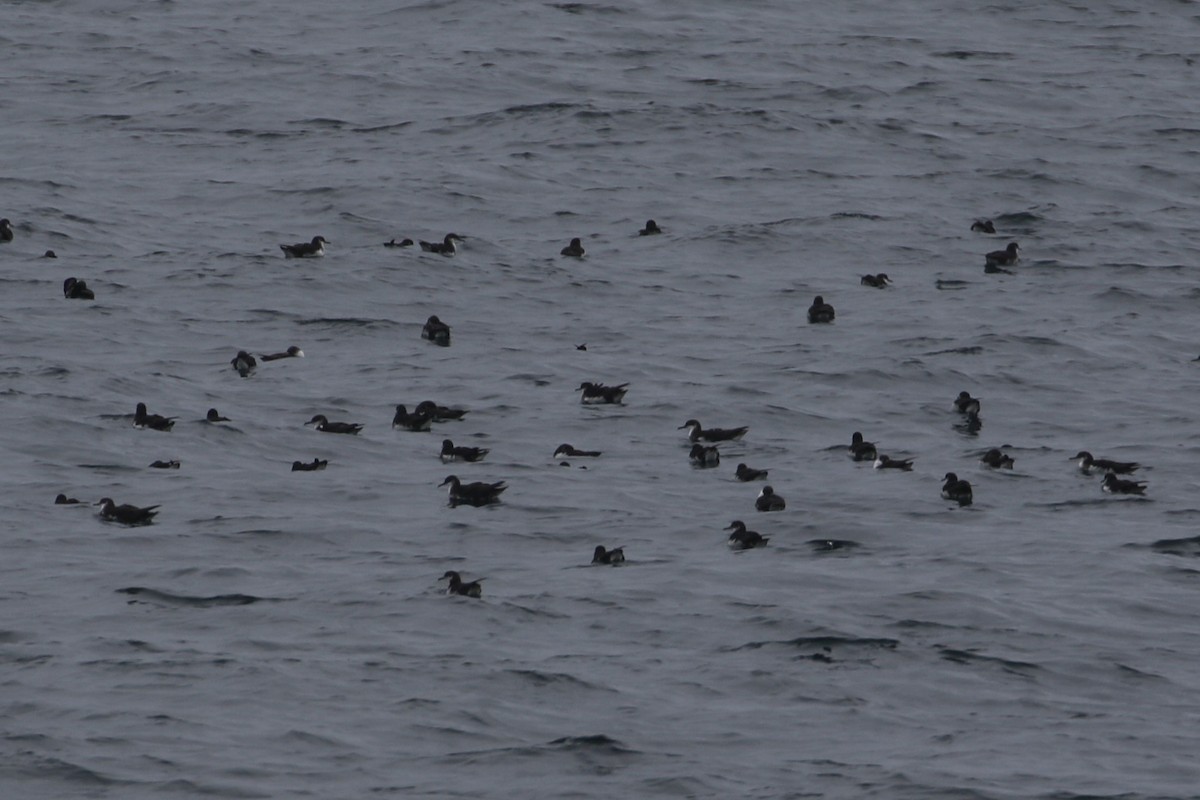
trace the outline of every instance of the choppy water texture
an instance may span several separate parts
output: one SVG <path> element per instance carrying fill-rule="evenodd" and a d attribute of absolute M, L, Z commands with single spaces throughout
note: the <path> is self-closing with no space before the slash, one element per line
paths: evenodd
<path fill-rule="evenodd" d="M 1194 3 L 554 3 L 78 2 L 8 2 L 0 12 L 1 215 L 14 220 L 16 240 L 0 246 L 3 447 L 0 787 L 13 798 L 574 797 L 1182 798 L 1198 796 L 1197 376 L 1197 12 Z M 1110 498 L 1069 459 L 1079 450 L 1145 464 L 1146 498 Z M 692 469 L 679 425 L 692 416 L 707 426 L 751 426 L 713 470 Z M 430 399 L 471 412 L 426 434 L 390 430 L 393 406 Z M 53 506 L 55 493 L 162 507 L 152 527 L 104 524 L 93 506 Z M 510 484 L 499 506 L 449 508 L 439 483 L 449 474 Z M 911 474 L 874 471 L 844 451 L 856 429 L 893 457 L 916 457 Z M 755 514 L 758 485 L 733 480 L 737 462 L 767 469 L 787 511 Z M 454 259 L 380 246 L 392 237 L 438 240 L 449 230 L 467 237 Z M 584 380 L 632 384 L 624 406 L 583 407 L 575 389 Z M 308 357 L 264 363 L 244 380 L 228 364 L 238 349 L 273 353 L 295 343 Z M 766 548 L 732 554 L 722 529 L 739 517 L 771 540 Z M 982 255 L 1014 240 L 1023 248 L 1015 274 L 984 275 Z M 482 600 L 446 596 L 439 578 L 448 568 L 485 581 Z M 285 260 L 277 246 L 322 235 L 332 243 L 324 260 Z M 440 439 L 492 449 L 482 463 L 441 465 Z M 961 509 L 938 497 L 948 470 L 974 484 L 975 504 Z M 983 399 L 981 429 L 962 428 L 950 402 L 963 389 Z M 317 413 L 366 425 L 360 437 L 325 435 L 301 424 Z M 131 427 L 135 402 L 180 419 L 168 434 Z M 818 293 L 838 309 L 834 325 L 807 326 L 804 311 Z M 625 546 L 626 566 L 589 567 L 594 545 Z M 431 313 L 454 328 L 446 349 L 419 338 Z M 562 467 L 551 453 L 563 441 L 605 454 Z M 988 473 L 978 454 L 1007 444 L 1016 469 Z M 85 278 L 96 301 L 63 300 L 65 277 Z M 860 275 L 884 271 L 895 285 L 882 291 L 859 286 Z M 292 460 L 329 459 L 326 471 L 290 472 Z M 558 256 L 572 236 L 588 250 L 579 261 Z M 970 232 L 974 218 L 993 218 L 997 236 Z M 666 233 L 638 237 L 649 217 Z M 211 406 L 233 421 L 203 423 Z"/>

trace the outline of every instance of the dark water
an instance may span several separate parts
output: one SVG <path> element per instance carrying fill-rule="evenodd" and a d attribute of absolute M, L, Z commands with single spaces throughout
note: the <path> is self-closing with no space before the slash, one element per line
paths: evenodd
<path fill-rule="evenodd" d="M 17 797 L 571 797 L 1187 798 L 1197 790 L 1197 389 L 1196 16 L 1192 3 L 799 4 L 589 3 L 7 3 L 0 12 L 1 211 L 17 235 L 0 249 L 4 480 L 0 787 Z M 1079 450 L 1144 464 L 1145 498 L 1109 497 L 1069 459 Z M 691 469 L 680 426 L 751 426 L 713 471 Z M 94 506 L 53 506 L 55 493 L 162 507 L 155 526 L 127 528 L 99 521 Z M 390 430 L 394 405 L 427 399 L 471 412 L 423 434 Z M 448 475 L 510 484 L 499 507 L 450 509 L 439 483 Z M 843 448 L 855 429 L 916 469 L 894 474 L 851 462 Z M 759 485 L 732 479 L 739 460 L 764 469 L 789 507 L 778 515 L 753 512 Z M 452 229 L 467 239 L 454 259 L 379 246 L 394 236 L 436 240 Z M 228 366 L 235 351 L 277 352 L 295 343 L 307 357 L 264 363 L 245 380 Z M 624 406 L 580 406 L 582 380 L 632 384 Z M 723 528 L 738 517 L 771 539 L 763 550 L 730 553 Z M 962 509 L 938 497 L 944 472 L 971 480 L 976 503 Z M 323 435 L 302 424 L 317 413 L 366 425 L 360 437 Z M 963 389 L 983 399 L 982 428 L 964 429 L 950 402 Z M 481 601 L 443 595 L 445 570 L 485 580 Z M 440 464 L 445 438 L 492 451 L 480 464 Z M 983 253 L 1021 243 L 1015 274 L 984 275 Z M 136 402 L 179 419 L 169 434 L 131 427 Z M 329 239 L 324 260 L 284 260 L 278 242 Z M 804 311 L 818 293 L 838 309 L 833 326 L 807 326 Z M 625 546 L 624 568 L 588 567 L 594 545 Z M 420 340 L 429 314 L 452 324 L 452 347 Z M 564 441 L 605 455 L 560 467 L 551 453 Z M 1005 444 L 1014 470 L 987 472 L 978 455 Z M 62 299 L 66 276 L 86 279 L 95 302 Z M 292 460 L 329 459 L 326 471 L 291 473 Z M 858 285 L 868 271 L 893 277 L 883 292 Z M 588 252 L 582 261 L 557 255 L 577 235 Z M 970 232 L 974 218 L 994 219 L 997 236 Z M 210 406 L 233 419 L 219 426 L 201 421 Z M 666 233 L 638 237 L 649 217 Z"/>

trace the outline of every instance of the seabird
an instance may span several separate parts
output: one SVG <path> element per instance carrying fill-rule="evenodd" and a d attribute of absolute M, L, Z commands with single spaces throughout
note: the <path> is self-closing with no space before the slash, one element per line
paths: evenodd
<path fill-rule="evenodd" d="M 1014 463 L 1014 459 L 997 448 L 991 448 L 980 459 L 984 465 L 994 468 L 1013 468 Z"/>
<path fill-rule="evenodd" d="M 961 391 L 954 402 L 956 410 L 961 413 L 978 415 L 981 410 L 980 400 L 971 396 L 967 391 Z"/>
<path fill-rule="evenodd" d="M 1119 462 L 1106 459 L 1095 459 L 1088 451 L 1082 451 L 1072 458 L 1079 460 L 1079 468 L 1088 475 L 1093 467 L 1100 469 L 1107 473 L 1128 474 L 1137 470 L 1141 465 L 1136 462 Z"/>
<path fill-rule="evenodd" d="M 395 406 L 396 410 L 392 422 L 392 429 L 399 427 L 412 432 L 422 432 L 430 430 L 433 419 L 429 415 L 418 413 L 408 413 L 405 405 L 401 404 Z"/>
<path fill-rule="evenodd" d="M 158 512 L 156 510 L 161 506 L 139 507 L 128 504 L 116 505 L 112 499 L 107 497 L 102 499 L 96 504 L 101 506 L 100 514 L 103 519 L 131 526 L 150 524 Z"/>
<path fill-rule="evenodd" d="M 246 351 L 239 351 L 235 357 L 230 362 L 235 370 L 241 377 L 245 378 L 256 368 L 257 364 L 256 359 Z"/>
<path fill-rule="evenodd" d="M 51 250 L 46 250 L 42 257 L 45 258 L 49 258 L 53 259 L 57 258 L 55 251 Z"/>
<path fill-rule="evenodd" d="M 134 427 L 143 428 L 149 428 L 161 431 L 169 431 L 173 428 L 175 417 L 166 417 L 156 414 L 151 414 L 147 413 L 147 407 L 145 403 L 139 402 L 136 407 L 133 423 Z"/>
<path fill-rule="evenodd" d="M 893 459 L 888 456 L 880 453 L 875 460 L 874 465 L 874 469 L 898 469 L 904 471 L 911 471 L 913 463 L 912 459 Z"/>
<path fill-rule="evenodd" d="M 170 460 L 166 461 L 160 460 L 156 460 L 149 465 L 150 468 L 165 469 L 177 469 L 181 467 L 181 462 L 177 460 Z"/>
<path fill-rule="evenodd" d="M 601 451 L 588 451 L 576 449 L 572 444 L 565 443 L 558 446 L 553 455 L 556 458 L 562 455 L 569 457 L 597 457 L 601 455 Z"/>
<path fill-rule="evenodd" d="M 451 408 L 439 405 L 432 401 L 427 400 L 419 403 L 415 409 L 415 413 L 429 416 L 433 422 L 444 422 L 448 421 L 461 420 L 468 411 L 467 410 Z"/>
<path fill-rule="evenodd" d="M 875 275 L 866 274 L 861 277 L 860 282 L 863 285 L 875 288 L 885 288 L 893 281 L 884 273 L 879 273 Z"/>
<path fill-rule="evenodd" d="M 317 414 L 305 425 L 314 424 L 317 431 L 342 434 L 357 434 L 363 429 L 363 424 L 340 422 L 330 422 L 325 415 Z"/>
<path fill-rule="evenodd" d="M 785 509 L 786 503 L 783 497 L 775 494 L 773 488 L 769 485 L 763 487 L 755 502 L 755 506 L 756 510 L 762 512 L 777 511 L 781 511 Z"/>
<path fill-rule="evenodd" d="M 689 459 L 694 466 L 705 468 L 715 467 L 719 465 L 720 461 L 719 451 L 717 446 L 705 446 L 699 443 L 693 444 L 689 455 Z"/>
<path fill-rule="evenodd" d="M 816 296 L 812 304 L 808 310 L 808 323 L 831 323 L 835 317 L 835 312 L 833 307 L 829 304 L 825 302 L 822 296 Z"/>
<path fill-rule="evenodd" d="M 985 255 L 985 266 L 1010 266 L 1016 264 L 1019 260 L 1018 252 L 1019 247 L 1016 242 L 1010 242 L 1004 250 L 990 252 Z"/>
<path fill-rule="evenodd" d="M 411 238 L 404 238 L 398 242 L 394 238 L 389 241 L 384 243 L 385 247 L 393 248 L 402 247 L 409 247 L 413 246 L 414 242 Z"/>
<path fill-rule="evenodd" d="M 231 420 L 227 417 L 223 416 L 214 408 L 210 408 L 207 413 L 206 417 L 206 421 L 212 423 L 226 422 Z"/>
<path fill-rule="evenodd" d="M 657 224 L 655 220 L 649 219 L 646 223 L 644 228 L 638 231 L 640 236 L 654 235 L 662 233 L 662 229 Z"/>
<path fill-rule="evenodd" d="M 443 439 L 440 456 L 443 463 L 455 461 L 476 462 L 484 458 L 491 451 L 486 448 L 462 446 L 455 446 L 451 439 Z"/>
<path fill-rule="evenodd" d="M 738 480 L 745 482 L 756 480 L 765 479 L 768 474 L 768 470 L 750 468 L 744 463 L 739 463 L 736 468 L 735 475 Z"/>
<path fill-rule="evenodd" d="M 1120 479 L 1114 472 L 1107 472 L 1104 477 L 1102 487 L 1103 492 L 1118 494 L 1135 494 L 1140 495 L 1144 493 L 1146 486 L 1144 482 Z"/>
<path fill-rule="evenodd" d="M 6 218 L 0 220 L 0 242 L 11 242 L 14 237 L 14 232 L 10 220 Z"/>
<path fill-rule="evenodd" d="M 584 255 L 585 251 L 581 243 L 580 238 L 572 238 L 569 245 L 563 248 L 560 252 L 562 256 L 581 257 Z"/>
<path fill-rule="evenodd" d="M 621 404 L 630 384 L 625 383 L 612 387 L 599 383 L 585 382 L 581 383 L 577 391 L 582 391 L 581 404 Z"/>
<path fill-rule="evenodd" d="M 687 437 L 691 442 L 704 441 L 714 442 L 740 440 L 749 430 L 748 426 L 729 429 L 714 428 L 710 429 L 703 429 L 698 421 L 691 418 L 677 429 L 688 429 Z"/>
<path fill-rule="evenodd" d="M 736 549 L 742 550 L 764 545 L 769 541 L 769 537 L 763 537 L 758 532 L 747 530 L 746 525 L 740 520 L 734 520 L 725 530 L 733 531 L 730 535 L 728 541 L 730 546 Z"/>
<path fill-rule="evenodd" d="M 625 556 L 623 552 L 623 547 L 619 547 L 608 550 L 602 545 L 597 545 L 594 550 L 592 564 L 616 565 L 625 562 Z"/>
<path fill-rule="evenodd" d="M 74 277 L 70 277 L 64 280 L 63 289 L 63 294 L 66 299 L 76 299 L 95 300 L 94 292 L 87 286 L 85 282 Z"/>
<path fill-rule="evenodd" d="M 990 220 L 976 220 L 971 226 L 971 231 L 976 232 L 980 232 L 990 234 L 995 234 L 996 230 L 992 221 Z"/>
<path fill-rule="evenodd" d="M 318 235 L 313 237 L 312 242 L 303 242 L 289 245 L 287 244 L 280 244 L 279 246 L 287 258 L 308 258 L 323 257 L 325 253 L 324 245 L 330 242 L 323 237 Z"/>
<path fill-rule="evenodd" d="M 456 241 L 463 241 L 462 237 L 454 233 L 448 233 L 440 243 L 421 240 L 419 243 L 422 251 L 440 254 L 444 256 L 452 256 L 456 254 L 457 250 L 455 244 Z"/>
<path fill-rule="evenodd" d="M 293 461 L 291 471 L 316 471 L 325 469 L 329 460 L 323 460 L 315 457 L 312 462 L 307 462 Z"/>
<path fill-rule="evenodd" d="M 507 487 L 503 481 L 491 483 L 477 482 L 463 484 L 457 476 L 449 475 L 439 486 L 448 486 L 449 504 L 455 506 L 459 504 L 468 504 L 476 507 L 498 502 L 499 496 Z"/>
<path fill-rule="evenodd" d="M 856 431 L 852 435 L 852 441 L 848 448 L 849 453 L 854 461 L 874 461 L 877 456 L 877 450 L 875 445 L 871 442 L 865 441 L 861 432 Z"/>
<path fill-rule="evenodd" d="M 442 346 L 448 346 L 450 343 L 450 327 L 439 319 L 436 315 L 429 317 L 424 326 L 421 334 L 423 338 Z"/>
<path fill-rule="evenodd" d="M 75 498 L 70 498 L 61 493 L 56 496 L 54 503 L 57 504 L 79 504 L 82 502 Z"/>
<path fill-rule="evenodd" d="M 962 506 L 968 505 L 972 503 L 973 497 L 971 485 L 968 481 L 959 479 L 956 474 L 952 472 L 948 472 L 945 476 L 945 482 L 942 488 L 942 497 L 948 500 L 952 500 L 957 502 Z"/>
<path fill-rule="evenodd" d="M 449 579 L 447 594 L 455 594 L 475 598 L 481 598 L 481 581 L 484 579 L 479 579 L 465 584 L 457 571 L 449 570 L 442 576 L 442 580 Z"/>
<path fill-rule="evenodd" d="M 285 358 L 298 357 L 302 358 L 306 355 L 298 346 L 289 346 L 285 352 L 265 355 L 261 355 L 260 359 L 265 362 L 277 360 Z"/>

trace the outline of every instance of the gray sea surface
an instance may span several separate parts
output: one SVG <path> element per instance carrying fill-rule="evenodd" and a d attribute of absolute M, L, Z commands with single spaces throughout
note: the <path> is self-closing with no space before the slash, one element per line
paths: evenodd
<path fill-rule="evenodd" d="M 1200 15 L 1194 2 L 789 2 L 362 2 L 52 0 L 0 4 L 0 211 L 16 232 L 0 249 L 0 481 L 0 796 L 15 798 L 977 798 L 1200 798 L 1200 448 L 1196 410 L 1200 241 Z M 1079 451 L 1142 464 L 1145 497 L 1110 496 L 1071 459 Z M 750 426 L 714 469 L 693 469 L 681 424 L 692 417 L 711 427 Z M 470 412 L 425 434 L 391 429 L 393 406 L 429 399 Z M 447 475 L 509 485 L 497 506 L 448 506 Z M 905 474 L 853 462 L 845 450 L 854 431 L 916 466 Z M 161 508 L 153 526 L 127 527 L 99 519 L 99 498 Z M 737 462 L 765 469 L 788 509 L 760 515 L 753 506 L 762 484 L 734 480 Z M 450 230 L 465 238 L 454 258 L 381 246 L 392 238 L 439 240 Z M 581 381 L 631 384 L 624 405 L 581 405 Z M 229 366 L 235 352 L 273 353 L 294 344 L 307 356 L 264 363 L 244 379 Z M 724 527 L 737 518 L 771 539 L 765 548 L 731 552 Z M 441 464 L 441 439 L 492 450 L 479 464 Z M 984 274 L 984 255 L 1015 240 L 1022 252 L 1011 274 Z M 941 500 L 942 476 L 952 471 L 974 484 L 973 506 Z M 132 427 L 136 402 L 178 420 L 170 433 Z M 366 426 L 355 437 L 324 434 L 302 424 L 317 414 Z M 279 243 L 329 239 L 324 259 L 284 259 Z M 482 599 L 447 596 L 442 574 L 484 579 Z M 420 327 L 434 313 L 454 329 L 449 348 L 422 341 Z M 818 294 L 838 309 L 833 325 L 807 325 L 805 311 Z M 983 400 L 974 431 L 951 404 L 963 389 Z M 594 545 L 625 547 L 625 566 L 590 566 Z M 989 471 L 979 454 L 1004 445 L 1016 468 Z M 552 457 L 561 442 L 604 451 L 596 460 Z M 95 301 L 63 299 L 66 277 L 86 279 Z M 891 275 L 885 291 L 859 285 L 863 273 Z M 326 471 L 290 472 L 291 461 L 320 458 Z M 587 248 L 582 260 L 558 255 L 572 236 Z M 665 233 L 637 235 L 651 217 Z M 59 491 L 87 504 L 53 505 Z M 996 236 L 969 230 L 992 218 Z M 212 406 L 232 421 L 203 422 Z"/>

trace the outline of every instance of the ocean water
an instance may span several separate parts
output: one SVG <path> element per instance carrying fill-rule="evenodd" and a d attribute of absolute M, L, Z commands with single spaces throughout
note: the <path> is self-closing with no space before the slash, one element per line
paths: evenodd
<path fill-rule="evenodd" d="M 1197 439 L 1198 161 L 1196 4 L 1183 2 L 551 3 L 78 2 L 7 2 L 0 11 L 0 210 L 17 234 L 0 248 L 4 560 L 0 560 L 0 796 L 27 798 L 291 797 L 1179 798 L 1200 797 Z M 1146 497 L 1108 497 L 1070 458 L 1080 450 L 1141 464 Z M 692 469 L 681 425 L 691 417 L 710 427 L 750 426 L 713 470 Z M 162 507 L 154 526 L 129 528 L 100 520 L 93 505 L 54 506 L 55 494 Z M 470 412 L 423 434 L 391 430 L 393 407 L 429 399 Z M 500 505 L 449 508 L 446 475 L 509 483 Z M 895 475 L 850 461 L 845 449 L 854 430 L 916 468 Z M 786 511 L 755 513 L 758 484 L 733 479 L 741 461 L 767 470 Z M 380 246 L 391 238 L 439 239 L 449 230 L 466 237 L 455 258 Z M 582 380 L 631 384 L 623 406 L 581 406 L 577 388 Z M 296 344 L 307 357 L 264 363 L 243 379 L 228 364 L 239 348 L 266 354 Z M 731 553 L 723 528 L 737 518 L 771 539 L 766 548 Z M 324 435 L 302 424 L 317 413 L 365 424 L 359 437 Z M 441 439 L 492 449 L 481 463 L 442 465 Z M 947 471 L 973 483 L 975 504 L 963 508 L 939 498 Z M 136 402 L 179 419 L 168 433 L 131 427 Z M 983 400 L 980 429 L 965 429 L 951 402 L 964 389 Z M 984 274 L 984 252 L 1021 243 L 1013 274 Z M 484 580 L 480 600 L 445 595 L 445 570 Z M 286 260 L 278 243 L 329 239 L 325 259 Z M 834 325 L 808 326 L 804 312 L 818 293 L 838 309 Z M 431 313 L 453 326 L 450 348 L 419 338 Z M 589 566 L 594 545 L 625 546 L 621 568 Z M 1016 468 L 989 472 L 978 455 L 1003 445 Z M 96 301 L 63 300 L 65 277 L 86 279 Z M 560 442 L 605 452 L 595 460 L 553 458 Z M 292 474 L 290 462 L 320 457 L 327 470 Z M 882 292 L 858 283 L 878 271 L 895 281 Z M 588 251 L 582 260 L 558 256 L 576 235 Z M 977 218 L 994 219 L 996 236 L 970 232 Z M 636 235 L 650 217 L 664 235 Z M 203 423 L 211 406 L 233 421 Z"/>

